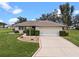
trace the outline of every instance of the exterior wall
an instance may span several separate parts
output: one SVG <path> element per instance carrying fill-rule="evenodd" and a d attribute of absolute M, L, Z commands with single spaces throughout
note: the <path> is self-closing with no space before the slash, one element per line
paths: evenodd
<path fill-rule="evenodd" d="M 23 32 L 25 29 L 25 27 L 24 27 L 20 29 L 18 28 L 20 27 L 15 27 L 15 30 L 18 31 L 20 32 L 18 33 L 23 33 Z M 30 27 L 26 27 L 26 29 L 32 28 Z"/>
<path fill-rule="evenodd" d="M 48 29 L 53 29 L 62 30 L 62 27 L 36 27 L 36 30 Z"/>
<path fill-rule="evenodd" d="M 23 33 L 23 30 L 20 30 L 19 27 L 15 27 L 15 31 L 19 31 L 19 33 Z"/>
<path fill-rule="evenodd" d="M 19 31 L 19 27 L 15 27 L 15 30 L 18 31 Z"/>
<path fill-rule="evenodd" d="M 46 29 L 50 29 L 48 28 L 53 29 L 61 29 L 62 31 L 62 27 L 36 27 L 37 30 L 45 28 Z"/>

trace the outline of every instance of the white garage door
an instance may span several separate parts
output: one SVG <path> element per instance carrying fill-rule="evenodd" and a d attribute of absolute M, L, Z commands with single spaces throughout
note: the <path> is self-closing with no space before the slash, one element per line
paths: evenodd
<path fill-rule="evenodd" d="M 40 36 L 59 36 L 59 31 L 61 30 L 58 28 L 40 28 Z"/>

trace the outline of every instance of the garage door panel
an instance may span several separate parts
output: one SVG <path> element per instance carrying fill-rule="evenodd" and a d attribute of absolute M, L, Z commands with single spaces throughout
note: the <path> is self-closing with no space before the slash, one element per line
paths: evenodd
<path fill-rule="evenodd" d="M 40 31 L 40 36 L 59 36 L 59 29 L 53 28 L 41 28 Z"/>

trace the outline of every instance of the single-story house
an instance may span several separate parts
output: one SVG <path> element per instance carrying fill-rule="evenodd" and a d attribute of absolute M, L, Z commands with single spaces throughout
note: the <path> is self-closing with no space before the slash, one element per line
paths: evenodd
<path fill-rule="evenodd" d="M 27 28 L 31 27 L 35 29 L 40 31 L 40 36 L 58 36 L 59 35 L 59 31 L 64 30 L 62 29 L 66 26 L 64 25 L 50 21 L 46 21 L 48 20 L 44 21 L 28 21 L 16 24 L 15 26 L 15 30 L 16 30 L 22 33 L 24 29 L 25 30 Z"/>
<path fill-rule="evenodd" d="M 6 28 L 6 25 L 8 24 L 1 22 L 0 23 L 0 28 Z"/>

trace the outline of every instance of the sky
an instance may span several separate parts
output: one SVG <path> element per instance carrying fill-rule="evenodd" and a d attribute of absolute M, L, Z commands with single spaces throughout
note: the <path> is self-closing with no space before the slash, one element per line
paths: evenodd
<path fill-rule="evenodd" d="M 12 24 L 18 20 L 17 17 L 20 16 L 25 17 L 29 20 L 33 20 L 32 21 L 36 19 L 37 18 L 39 18 L 42 14 L 46 14 L 51 12 L 55 9 L 59 10 L 58 11 L 58 14 L 60 14 L 59 5 L 66 3 L 67 2 L 0 2 L 0 22 L 4 22 L 8 24 Z M 73 5 L 75 9 L 73 14 L 75 14 L 73 15 L 79 14 L 79 2 L 70 2 L 69 1 L 70 5 Z"/>

